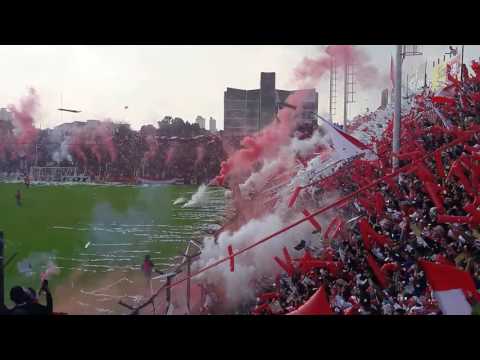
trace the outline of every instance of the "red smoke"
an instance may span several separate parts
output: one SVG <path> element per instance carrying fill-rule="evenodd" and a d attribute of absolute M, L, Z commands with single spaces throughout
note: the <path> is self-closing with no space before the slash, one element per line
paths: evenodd
<path fill-rule="evenodd" d="M 13 158 L 16 158 L 22 151 L 22 155 L 27 153 L 26 148 L 35 143 L 38 132 L 34 125 L 34 115 L 38 109 L 39 105 L 38 93 L 32 88 L 30 88 L 27 96 L 21 98 L 19 108 L 15 105 L 8 105 L 8 108 L 12 114 L 13 118 L 14 133 L 3 135 L 1 140 L 8 144 L 5 146 L 0 146 L 0 156 L 5 157 L 4 151 L 9 150 Z"/>
<path fill-rule="evenodd" d="M 304 58 L 302 62 L 294 70 L 294 81 L 304 87 L 313 87 L 318 84 L 325 74 L 328 74 L 330 70 L 332 57 L 334 57 L 336 63 L 337 71 L 342 72 L 346 63 L 353 63 L 354 75 L 355 80 L 361 87 L 366 88 L 385 83 L 388 81 L 388 76 L 380 74 L 377 68 L 370 63 L 370 57 L 363 49 L 349 45 L 330 45 L 322 49 L 320 54 L 314 58 Z"/>
<path fill-rule="evenodd" d="M 148 150 L 144 155 L 144 160 L 148 161 L 152 159 L 158 151 L 159 145 L 155 135 L 150 134 L 145 137 L 145 140 L 148 146 Z"/>
<path fill-rule="evenodd" d="M 254 166 L 257 162 L 275 155 L 281 146 L 286 144 L 289 140 L 293 131 L 297 124 L 296 116 L 301 113 L 301 106 L 296 110 L 286 107 L 279 111 L 278 115 L 279 121 L 273 121 L 266 127 L 259 132 L 253 135 L 245 137 L 241 143 L 242 148 L 231 155 L 226 161 L 222 162 L 220 173 L 216 178 L 217 184 L 223 185 L 226 180 L 239 184 L 239 176 L 248 175 L 252 172 Z M 289 96 L 286 101 L 289 105 L 299 106 L 308 93 L 300 91 Z"/>
<path fill-rule="evenodd" d="M 165 158 L 165 165 L 169 165 L 170 164 L 172 160 L 176 149 L 176 145 L 170 145 L 166 153 Z"/>
<path fill-rule="evenodd" d="M 107 121 L 103 121 L 98 123 L 87 123 L 87 125 L 74 130 L 72 137 L 70 141 L 69 149 L 84 165 L 87 161 L 87 153 L 90 152 L 96 159 L 99 164 L 108 157 L 111 161 L 115 161 L 117 157 L 117 150 L 113 141 L 114 123 Z"/>
<path fill-rule="evenodd" d="M 196 148 L 196 154 L 195 167 L 200 163 L 201 163 L 204 158 L 205 154 L 205 149 L 203 145 L 198 145 Z"/>

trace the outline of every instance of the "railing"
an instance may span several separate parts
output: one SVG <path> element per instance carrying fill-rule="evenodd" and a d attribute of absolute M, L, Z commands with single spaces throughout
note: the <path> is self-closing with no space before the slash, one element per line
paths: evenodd
<path fill-rule="evenodd" d="M 137 307 L 132 306 L 120 300 L 118 304 L 130 310 L 131 310 L 130 315 L 139 315 L 141 311 L 151 305 L 153 309 L 153 314 L 157 314 L 157 310 L 155 306 L 155 300 L 160 296 L 165 295 L 166 305 L 164 310 L 158 313 L 166 315 L 168 312 L 172 303 L 171 288 L 172 281 L 175 277 L 177 275 L 186 271 L 187 275 L 186 294 L 185 294 L 187 306 L 187 310 L 190 314 L 191 308 L 191 266 L 194 260 L 200 256 L 201 252 L 197 252 L 192 255 L 192 244 L 199 248 L 201 247 L 192 239 L 188 244 L 183 257 L 183 261 L 173 269 L 166 273 L 151 279 L 154 280 L 164 278 L 165 282 L 147 300 Z"/>

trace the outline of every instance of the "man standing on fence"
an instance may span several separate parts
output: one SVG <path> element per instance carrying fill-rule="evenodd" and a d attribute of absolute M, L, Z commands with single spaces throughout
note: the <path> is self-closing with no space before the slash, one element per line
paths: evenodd
<path fill-rule="evenodd" d="M 151 279 L 152 281 L 152 275 L 154 268 L 154 264 L 151 260 L 150 255 L 146 255 L 143 263 L 141 268 L 145 276 L 147 289 L 150 289 L 150 293 L 152 293 L 153 292 Z"/>

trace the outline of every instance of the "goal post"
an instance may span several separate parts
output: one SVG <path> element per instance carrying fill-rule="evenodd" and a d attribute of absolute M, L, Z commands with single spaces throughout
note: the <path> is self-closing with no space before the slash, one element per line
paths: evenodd
<path fill-rule="evenodd" d="M 63 182 L 90 182 L 90 177 L 83 174 L 78 174 L 77 167 L 42 167 L 34 166 L 30 168 L 30 175 L 31 180 L 36 181 Z"/>

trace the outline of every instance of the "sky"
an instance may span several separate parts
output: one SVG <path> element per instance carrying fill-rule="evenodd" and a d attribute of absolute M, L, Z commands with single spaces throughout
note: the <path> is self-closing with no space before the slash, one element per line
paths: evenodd
<path fill-rule="evenodd" d="M 43 128 L 52 127 L 67 121 L 82 121 L 92 119 L 128 122 L 135 130 L 146 124 L 154 124 L 168 115 L 193 122 L 197 115 L 216 118 L 218 129 L 223 129 L 223 94 L 227 87 L 254 89 L 259 87 L 261 72 L 276 72 L 277 88 L 289 90 L 295 89 L 292 70 L 306 57 L 315 57 L 323 45 L 301 46 L 282 45 L 270 46 L 259 45 L 251 46 L 205 45 L 183 46 L 149 45 L 145 46 L 127 45 L 54 45 L 9 46 L 1 45 L 0 50 L 0 107 L 18 103 L 19 99 L 26 94 L 29 87 L 36 88 L 40 98 L 40 110 L 36 117 L 36 125 Z M 382 73 L 388 74 L 390 69 L 390 57 L 395 55 L 395 45 L 358 45 L 366 50 L 372 63 Z M 356 103 L 350 106 L 350 117 L 364 112 L 366 108 L 375 109 L 380 105 L 381 87 L 367 90 L 356 89 L 355 99 Z M 423 45 L 424 56 L 407 58 L 405 62 L 405 69 L 413 68 L 421 62 L 442 56 L 448 49 L 448 45 Z M 319 93 L 319 114 L 328 114 L 328 100 L 329 79 L 327 75 L 316 86 Z M 343 86 L 339 75 L 337 121 L 343 113 Z M 480 46 L 466 46 L 465 59 L 477 58 L 480 54 Z M 79 114 L 64 113 L 56 111 L 60 107 L 82 110 Z"/>

